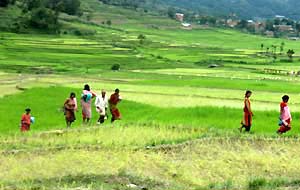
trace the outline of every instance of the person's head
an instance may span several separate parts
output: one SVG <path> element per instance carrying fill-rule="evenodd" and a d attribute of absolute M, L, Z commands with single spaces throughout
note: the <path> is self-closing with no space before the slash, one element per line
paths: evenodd
<path fill-rule="evenodd" d="M 252 94 L 253 93 L 249 90 L 247 90 L 245 94 L 245 97 L 249 98 Z"/>
<path fill-rule="evenodd" d="M 106 92 L 103 88 L 101 91 L 102 97 L 104 97 L 106 93 Z"/>
<path fill-rule="evenodd" d="M 282 98 L 282 101 L 286 103 L 289 101 L 289 96 L 288 95 L 284 95 Z"/>
<path fill-rule="evenodd" d="M 26 108 L 25 110 L 26 114 L 28 114 L 32 111 L 31 110 L 30 108 Z"/>
<path fill-rule="evenodd" d="M 75 98 L 76 96 L 77 95 L 73 92 L 70 93 L 70 98 Z"/>
<path fill-rule="evenodd" d="M 115 89 L 115 93 L 118 94 L 119 94 L 120 90 L 119 92 L 119 89 Z"/>
<path fill-rule="evenodd" d="M 87 83 L 86 85 L 85 83 L 83 91 L 84 90 L 90 91 L 90 87 Z"/>

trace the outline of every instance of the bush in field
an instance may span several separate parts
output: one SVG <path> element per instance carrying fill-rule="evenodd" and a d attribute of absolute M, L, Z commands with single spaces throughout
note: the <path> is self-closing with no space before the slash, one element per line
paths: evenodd
<path fill-rule="evenodd" d="M 137 38 L 140 40 L 142 40 L 146 39 L 146 36 L 142 34 L 139 34 Z"/>
<path fill-rule="evenodd" d="M 112 25 L 112 21 L 111 20 L 107 20 L 106 23 L 107 25 L 111 26 Z"/>
<path fill-rule="evenodd" d="M 112 64 L 111 70 L 116 71 L 120 70 L 120 64 L 114 64 L 113 66 Z"/>
<path fill-rule="evenodd" d="M 78 36 L 83 36 L 92 35 L 96 34 L 96 31 L 87 29 L 81 29 L 83 28 L 79 29 L 75 29 L 74 28 L 73 33 Z"/>
<path fill-rule="evenodd" d="M 146 36 L 142 34 L 139 34 L 137 38 L 138 39 L 139 39 L 140 44 L 143 44 L 146 39 Z"/>

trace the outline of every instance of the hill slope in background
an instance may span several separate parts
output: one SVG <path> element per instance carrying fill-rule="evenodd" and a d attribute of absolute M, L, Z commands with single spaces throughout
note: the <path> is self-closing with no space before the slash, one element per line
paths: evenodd
<path fill-rule="evenodd" d="M 201 12 L 205 14 L 223 15 L 227 15 L 230 13 L 235 13 L 239 16 L 243 18 L 248 18 L 248 19 L 257 17 L 264 18 L 270 18 L 276 15 L 283 15 L 290 18 L 296 19 L 300 19 L 300 1 L 296 0 L 158 0 L 162 3 L 171 6 L 175 6 L 179 8 L 189 9 Z"/>

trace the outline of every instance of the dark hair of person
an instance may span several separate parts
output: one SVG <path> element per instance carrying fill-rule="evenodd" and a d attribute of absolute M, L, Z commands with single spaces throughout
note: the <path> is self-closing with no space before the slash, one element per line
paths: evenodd
<path fill-rule="evenodd" d="M 32 110 L 30 108 L 26 108 L 25 110 L 26 112 L 30 112 Z"/>
<path fill-rule="evenodd" d="M 85 83 L 83 91 L 84 90 L 90 91 L 90 87 L 87 83 L 86 85 Z"/>
<path fill-rule="evenodd" d="M 252 91 L 248 90 L 247 90 L 245 94 L 245 96 L 250 93 L 252 94 Z"/>
<path fill-rule="evenodd" d="M 283 101 L 287 102 L 289 100 L 289 96 L 288 95 L 284 95 L 282 98 Z"/>
<path fill-rule="evenodd" d="M 119 91 L 119 89 L 115 89 L 115 92 L 118 93 Z"/>
<path fill-rule="evenodd" d="M 70 99 L 72 96 L 76 97 L 76 94 L 73 92 L 70 93 Z"/>

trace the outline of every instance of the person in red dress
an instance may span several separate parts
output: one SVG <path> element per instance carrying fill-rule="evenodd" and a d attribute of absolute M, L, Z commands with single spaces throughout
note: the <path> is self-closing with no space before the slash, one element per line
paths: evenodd
<path fill-rule="evenodd" d="M 25 132 L 30 130 L 31 120 L 31 116 L 30 114 L 31 110 L 32 109 L 29 108 L 25 109 L 25 111 L 26 113 L 23 114 L 21 118 L 21 129 L 20 127 L 21 132 Z"/>
<path fill-rule="evenodd" d="M 114 94 L 111 95 L 109 101 L 110 111 L 112 115 L 111 121 L 112 123 L 116 120 L 122 119 L 121 118 L 121 114 L 118 108 L 117 109 L 117 105 L 121 100 L 119 93 L 119 89 L 116 89 Z"/>
<path fill-rule="evenodd" d="M 244 105 L 244 110 L 243 108 L 244 114 L 244 115 L 243 119 L 241 123 L 240 132 L 242 132 L 242 130 L 244 127 L 246 132 L 250 132 L 250 130 L 252 125 L 252 121 L 253 113 L 251 107 L 250 97 L 252 94 L 252 92 L 248 90 L 247 90 L 245 94 Z"/>

